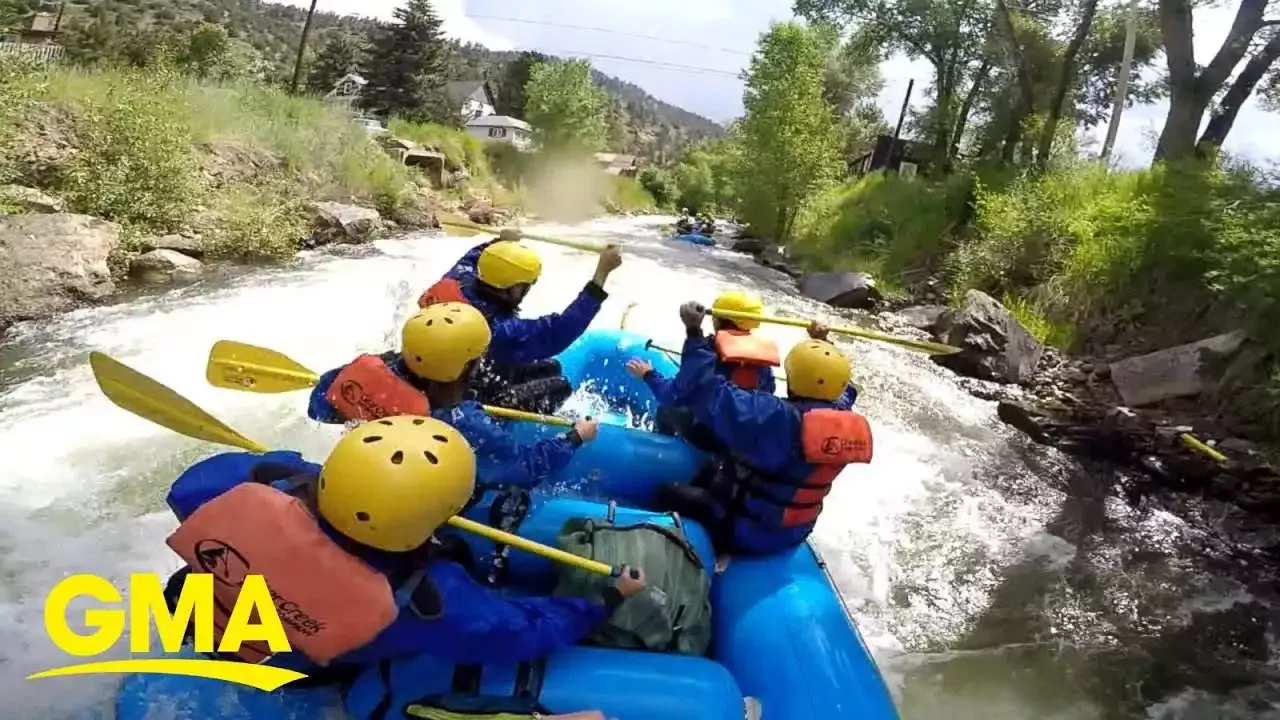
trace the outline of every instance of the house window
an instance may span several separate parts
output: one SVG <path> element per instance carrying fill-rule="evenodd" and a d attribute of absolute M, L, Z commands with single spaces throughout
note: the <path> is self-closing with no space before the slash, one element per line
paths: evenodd
<path fill-rule="evenodd" d="M 488 131 L 488 136 L 491 138 L 506 138 L 506 128 L 496 127 L 491 127 Z"/>
<path fill-rule="evenodd" d="M 900 175 L 907 176 L 914 176 L 917 172 L 917 164 L 915 163 L 903 161 L 900 165 Z"/>

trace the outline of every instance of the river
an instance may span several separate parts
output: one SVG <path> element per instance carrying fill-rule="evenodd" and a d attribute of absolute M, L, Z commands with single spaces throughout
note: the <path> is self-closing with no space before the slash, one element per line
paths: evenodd
<path fill-rule="evenodd" d="M 854 362 L 860 409 L 872 419 L 877 452 L 873 464 L 845 471 L 814 536 L 907 719 L 1068 720 L 1280 717 L 1267 621 L 1272 611 L 1249 592 L 1248 576 L 1215 529 L 1218 509 L 1197 503 L 1126 503 L 1123 475 L 1109 467 L 1082 467 L 1059 453 L 1032 444 L 997 421 L 992 403 L 974 398 L 922 356 L 880 344 L 846 343 Z M 98 349 L 166 383 L 252 438 L 321 459 L 340 431 L 307 421 L 303 394 L 264 396 L 213 389 L 203 379 L 210 344 L 225 338 L 272 347 L 319 371 L 392 345 L 418 294 L 475 240 L 421 237 L 377 242 L 380 256 L 358 259 L 308 254 L 287 267 L 212 277 L 194 285 L 15 328 L 0 346 L 0 706 L 5 718 L 64 718 L 83 708 L 107 705 L 113 681 L 106 677 L 23 681 L 27 673 L 66 663 L 42 631 L 42 603 L 47 592 L 62 576 L 82 572 L 107 575 L 123 587 L 130 572 L 171 572 L 178 564 L 162 540 L 175 523 L 162 503 L 167 485 L 184 466 L 216 449 L 176 435 L 124 413 L 100 395 L 87 368 L 87 352 Z M 708 302 L 724 288 L 747 286 L 763 294 L 770 309 L 846 323 L 825 307 L 790 296 L 788 279 L 739 255 L 660 241 L 657 219 L 605 219 L 574 227 L 546 226 L 542 231 L 625 242 L 625 262 L 609 281 L 610 298 L 594 325 L 615 328 L 631 302 L 627 326 L 674 345 L 683 337 L 676 309 L 687 298 Z M 546 270 L 525 304 L 531 315 L 561 309 L 591 275 L 595 256 L 540 244 Z M 765 326 L 783 348 L 802 337 L 803 330 Z"/>

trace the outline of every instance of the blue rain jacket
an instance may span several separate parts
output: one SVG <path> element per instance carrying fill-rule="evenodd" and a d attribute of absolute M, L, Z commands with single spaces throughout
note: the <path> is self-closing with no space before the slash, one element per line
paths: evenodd
<path fill-rule="evenodd" d="M 495 240 L 476 246 L 469 251 L 443 276 L 457 281 L 469 303 L 478 309 L 490 323 L 492 339 L 486 356 L 497 366 L 521 364 L 548 359 L 562 352 L 584 333 L 601 308 L 607 294 L 603 288 L 590 281 L 564 311 L 532 319 L 520 318 L 517 312 L 504 304 L 486 297 L 477 290 L 478 276 L 476 267 L 480 254 Z"/>
<path fill-rule="evenodd" d="M 512 663 L 536 659 L 577 643 L 607 618 L 608 608 L 603 602 L 579 598 L 537 597 L 508 597 L 479 585 L 459 563 L 439 559 L 428 566 L 426 576 L 440 594 L 444 614 L 426 621 L 407 609 L 372 642 L 337 659 L 334 663 L 365 666 L 383 660 L 429 655 L 454 663 Z M 168 498 L 180 520 L 208 501 L 250 479 L 255 469 L 265 463 L 301 474 L 318 475 L 321 466 L 304 461 L 296 452 L 275 452 L 262 455 L 240 452 L 220 454 L 194 464 L 174 482 Z M 404 564 L 403 556 L 360 546 L 359 557 L 372 567 L 389 575 Z M 347 548 L 353 545 L 321 520 L 323 529 Z M 295 668 L 301 658 L 281 654 L 279 662 Z"/>
<path fill-rule="evenodd" d="M 685 340 L 680 369 L 672 383 L 671 394 L 673 401 L 690 410 L 693 421 L 710 430 L 725 447 L 731 457 L 780 484 L 800 486 L 817 467 L 805 460 L 801 444 L 802 414 L 807 410 L 822 408 L 849 409 L 840 405 L 845 396 L 836 402 L 785 400 L 767 392 L 744 390 L 735 386 L 716 372 L 717 357 L 713 346 L 703 336 L 693 334 Z M 727 532 L 731 546 L 727 551 L 754 554 L 769 554 L 790 548 L 805 540 L 812 530 L 813 524 L 791 527 L 771 527 L 748 517 L 733 515 Z"/>
<path fill-rule="evenodd" d="M 515 486 L 530 489 L 568 465 L 578 445 L 563 435 L 545 439 L 529 444 L 522 443 L 485 412 L 478 402 L 464 401 L 451 408 L 432 409 L 432 417 L 453 426 L 471 445 L 477 457 L 477 495 L 486 488 L 497 486 Z M 308 415 L 311 419 L 336 425 L 345 422 L 325 396 L 341 368 L 323 373 L 310 396 Z M 384 361 L 397 376 L 413 385 L 413 379 L 398 353 L 390 353 L 383 356 Z"/>

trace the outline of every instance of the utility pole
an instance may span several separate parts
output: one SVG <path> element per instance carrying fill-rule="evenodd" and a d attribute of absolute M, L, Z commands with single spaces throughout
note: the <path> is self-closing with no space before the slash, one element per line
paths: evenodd
<path fill-rule="evenodd" d="M 1121 66 L 1119 72 L 1113 108 L 1106 137 L 1100 156 L 1101 163 L 1106 164 L 1112 152 L 1117 135 L 1120 119 L 1125 106 L 1126 99 L 1136 41 L 1136 15 L 1138 0 L 1130 0 L 1126 20 L 1126 34 Z"/>
<path fill-rule="evenodd" d="M 304 55 L 316 7 L 318 0 L 312 0 L 306 18 L 298 47 L 295 64 L 290 86 L 290 93 L 296 95 L 300 81 Z"/>
<path fill-rule="evenodd" d="M 910 79 L 898 120 L 895 128 L 890 147 L 890 151 L 888 161 L 888 167 L 892 167 L 896 158 L 903 154 L 899 152 L 899 139 L 901 130 L 905 120 L 905 116 L 909 107 L 909 103 L 914 84 L 914 78 Z"/>

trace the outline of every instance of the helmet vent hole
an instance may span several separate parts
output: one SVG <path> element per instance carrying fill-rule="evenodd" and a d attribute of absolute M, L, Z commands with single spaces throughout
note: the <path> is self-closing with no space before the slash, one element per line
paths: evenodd
<path fill-rule="evenodd" d="M 364 511 L 360 511 L 355 514 L 356 519 L 361 522 L 368 522 L 370 519 L 370 515 Z"/>
<path fill-rule="evenodd" d="M 438 457 L 429 451 L 423 451 L 423 454 L 426 460 L 433 465 L 438 465 L 439 461 Z"/>
<path fill-rule="evenodd" d="M 390 459 L 391 463 L 395 465 L 399 465 L 403 462 L 404 456 L 402 451 L 397 451 L 393 453 Z"/>
<path fill-rule="evenodd" d="M 825 384 L 825 380 L 821 379 L 817 379 L 819 380 L 817 381 L 819 385 Z"/>
<path fill-rule="evenodd" d="M 426 419 L 420 418 L 416 418 L 412 420 L 412 424 L 416 426 L 424 425 Z"/>
<path fill-rule="evenodd" d="M 377 421 L 377 423 L 386 426 L 393 426 L 393 423 L 389 420 L 385 419 L 381 419 Z"/>
<path fill-rule="evenodd" d="M 428 319 L 425 324 L 427 327 L 431 327 L 433 324 L 434 320 L 432 319 Z"/>
<path fill-rule="evenodd" d="M 446 317 L 442 319 L 448 324 L 454 324 L 454 322 L 452 318 Z"/>
<path fill-rule="evenodd" d="M 365 444 L 369 444 L 383 440 L 382 436 L 369 436 L 362 439 Z"/>
<path fill-rule="evenodd" d="M 445 436 L 437 434 L 432 436 L 434 440 L 443 443 L 448 443 L 449 439 Z"/>
<path fill-rule="evenodd" d="M 423 358 L 419 355 L 415 355 L 415 361 L 419 363 L 423 362 Z"/>

